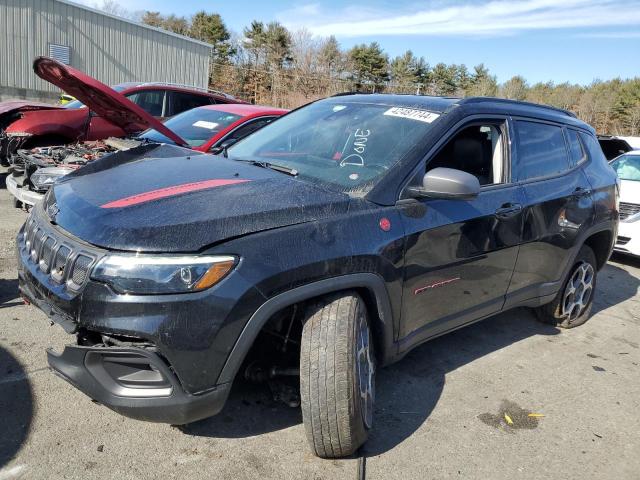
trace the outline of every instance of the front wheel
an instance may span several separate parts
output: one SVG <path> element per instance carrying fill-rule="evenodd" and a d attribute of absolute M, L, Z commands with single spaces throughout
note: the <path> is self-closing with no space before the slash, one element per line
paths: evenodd
<path fill-rule="evenodd" d="M 300 383 L 303 420 L 308 441 L 315 454 L 323 458 L 338 458 L 353 454 L 367 439 L 368 431 L 372 427 L 375 377 L 375 360 L 373 354 L 373 345 L 366 307 L 360 296 L 355 293 L 344 293 L 327 296 L 313 306 L 303 328 L 300 365 Z"/>
<path fill-rule="evenodd" d="M 596 285 L 597 273 L 596 257 L 592 249 L 586 245 L 581 248 L 561 290 L 552 302 L 536 309 L 536 314 L 541 321 L 563 328 L 572 328 L 584 324 L 590 317 Z"/>

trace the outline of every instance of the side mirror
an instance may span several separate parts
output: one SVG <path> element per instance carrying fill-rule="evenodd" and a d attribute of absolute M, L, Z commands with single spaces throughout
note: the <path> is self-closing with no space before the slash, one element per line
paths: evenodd
<path fill-rule="evenodd" d="M 223 152 L 236 143 L 240 139 L 234 138 L 230 138 L 223 141 L 217 145 L 211 148 L 210 152 L 213 154 L 219 154 Z"/>
<path fill-rule="evenodd" d="M 439 167 L 428 171 L 423 178 L 422 187 L 409 187 L 408 192 L 411 196 L 419 198 L 423 197 L 445 199 L 471 199 L 477 196 L 480 191 L 480 185 L 477 177 L 461 170 Z"/>

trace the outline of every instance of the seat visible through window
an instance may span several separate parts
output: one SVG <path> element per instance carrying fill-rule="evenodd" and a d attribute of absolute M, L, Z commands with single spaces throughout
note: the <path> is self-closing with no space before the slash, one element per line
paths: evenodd
<path fill-rule="evenodd" d="M 471 174 L 478 178 L 480 185 L 487 185 L 502 182 L 502 165 L 503 159 L 500 126 L 492 125 L 473 125 L 462 130 L 453 137 L 444 147 L 427 165 L 427 171 L 437 167 L 443 167 L 461 170 Z"/>

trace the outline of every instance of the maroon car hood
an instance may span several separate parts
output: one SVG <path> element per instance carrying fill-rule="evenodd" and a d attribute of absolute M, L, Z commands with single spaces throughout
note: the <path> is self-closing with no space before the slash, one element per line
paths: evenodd
<path fill-rule="evenodd" d="M 20 100 L 13 100 L 0 103 L 0 115 L 16 111 L 40 110 L 51 109 L 59 109 L 64 107 L 44 103 L 36 102 L 32 102 Z"/>
<path fill-rule="evenodd" d="M 143 109 L 106 85 L 91 77 L 73 68 L 47 57 L 37 57 L 34 61 L 33 66 L 34 72 L 41 78 L 55 85 L 70 95 L 78 99 L 103 118 L 123 129 L 126 133 L 135 133 L 147 128 L 153 128 L 180 145 L 188 146 L 184 140 Z"/>

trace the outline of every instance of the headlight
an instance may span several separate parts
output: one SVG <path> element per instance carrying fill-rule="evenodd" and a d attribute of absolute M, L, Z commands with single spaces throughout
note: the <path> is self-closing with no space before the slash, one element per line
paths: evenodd
<path fill-rule="evenodd" d="M 56 180 L 74 171 L 74 169 L 65 167 L 46 167 L 37 169 L 31 176 L 30 179 L 34 186 L 38 190 L 47 190 L 50 186 L 54 184 Z"/>
<path fill-rule="evenodd" d="M 91 278 L 109 284 L 117 291 L 121 293 L 146 294 L 158 294 L 191 292 L 203 290 L 214 285 L 224 278 L 232 269 L 236 263 L 236 258 L 231 256 L 193 256 L 127 255 L 110 255 L 100 260 L 91 273 Z"/>

